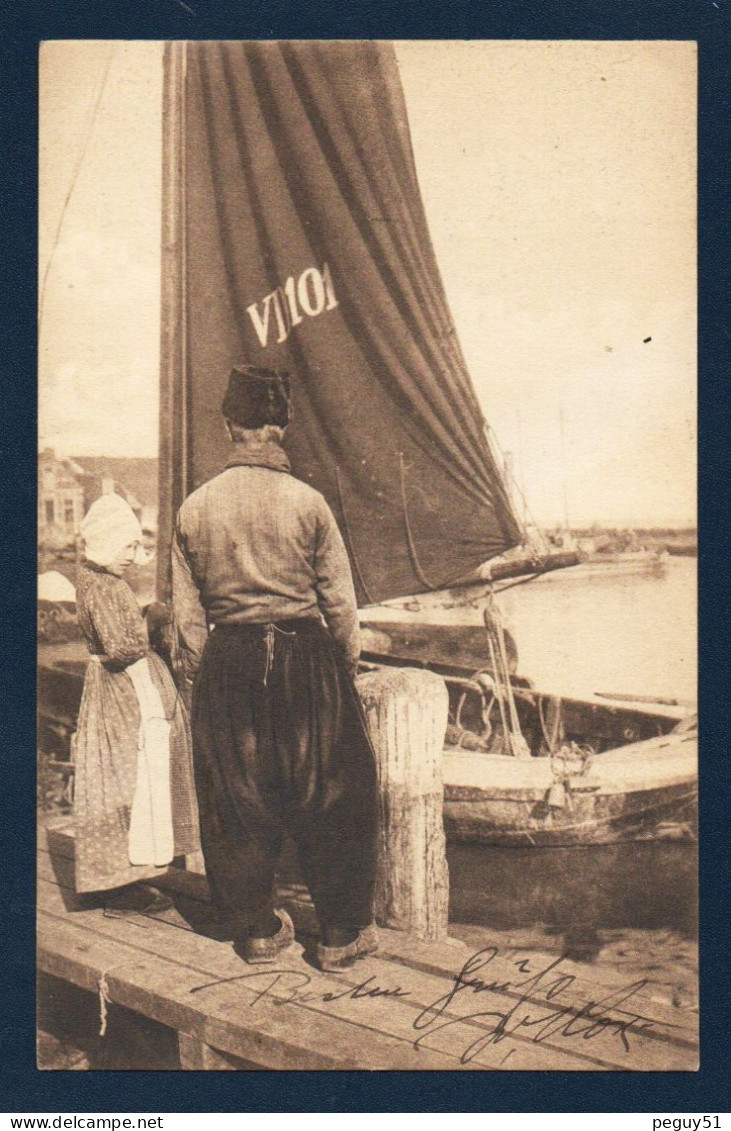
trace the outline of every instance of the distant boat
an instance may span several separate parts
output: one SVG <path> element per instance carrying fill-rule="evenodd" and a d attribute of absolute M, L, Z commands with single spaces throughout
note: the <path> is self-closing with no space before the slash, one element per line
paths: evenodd
<path fill-rule="evenodd" d="M 584 560 L 591 563 L 614 564 L 636 563 L 640 564 L 649 563 L 656 563 L 662 561 L 666 555 L 666 550 L 646 549 L 636 549 L 635 550 L 607 551 L 597 550 L 585 553 Z"/>
<path fill-rule="evenodd" d="M 698 557 L 698 549 L 697 542 L 683 544 L 674 544 L 670 543 L 666 544 L 666 551 L 670 556 Z"/>

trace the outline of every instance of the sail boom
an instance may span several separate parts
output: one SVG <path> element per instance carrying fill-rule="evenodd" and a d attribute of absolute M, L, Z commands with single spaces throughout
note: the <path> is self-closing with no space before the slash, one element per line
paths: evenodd
<path fill-rule="evenodd" d="M 424 590 L 407 596 L 419 597 L 428 593 L 433 597 L 443 596 L 446 602 L 468 603 L 486 596 L 490 593 L 494 583 L 500 581 L 509 581 L 522 578 L 527 580 L 539 577 L 548 573 L 581 565 L 585 559 L 580 553 L 572 551 L 564 551 L 559 553 L 520 559 L 514 562 L 497 562 L 490 568 L 483 568 L 478 574 L 473 574 L 453 582 L 439 590 Z M 369 609 L 381 607 L 385 602 L 373 602 L 360 608 L 365 613 Z"/>

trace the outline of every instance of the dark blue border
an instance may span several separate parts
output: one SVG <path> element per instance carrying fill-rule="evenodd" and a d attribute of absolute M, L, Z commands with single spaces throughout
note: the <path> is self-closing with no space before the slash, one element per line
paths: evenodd
<path fill-rule="evenodd" d="M 17 0 L 0 14 L 3 255 L 3 444 L 4 626 L 2 650 L 3 725 L 0 848 L 6 950 L 2 1032 L 7 1036 L 1 1060 L 3 1109 L 21 1111 L 197 1111 L 298 1112 L 643 1111 L 702 1112 L 727 1111 L 728 975 L 728 803 L 730 711 L 729 678 L 729 418 L 728 240 L 731 0 L 644 0 L 552 0 L 482 4 L 461 0 L 443 4 L 303 0 L 296 4 L 207 0 L 49 0 L 48 4 Z M 704 742 L 702 752 L 702 1067 L 698 1074 L 431 1073 L 333 1074 L 38 1073 L 34 1067 L 33 969 L 34 743 L 35 456 L 36 450 L 35 378 L 37 54 L 39 40 L 65 38 L 298 38 L 459 38 L 694 39 L 700 47 L 701 431 L 701 680 Z"/>

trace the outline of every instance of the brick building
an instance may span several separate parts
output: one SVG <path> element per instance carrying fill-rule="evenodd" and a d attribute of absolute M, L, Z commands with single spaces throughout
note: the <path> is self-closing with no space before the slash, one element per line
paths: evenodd
<path fill-rule="evenodd" d="M 101 495 L 115 491 L 125 498 L 139 518 L 144 530 L 154 536 L 157 528 L 157 459 L 147 458 L 86 457 L 59 458 L 51 448 L 45 448 L 39 455 L 38 522 L 39 545 L 50 548 L 60 548 L 72 545 L 84 515 L 93 501 Z"/>
<path fill-rule="evenodd" d="M 39 544 L 62 547 L 73 542 L 85 512 L 83 469 L 72 460 L 57 458 L 53 449 L 46 448 L 39 454 L 38 506 L 38 524 Z"/>

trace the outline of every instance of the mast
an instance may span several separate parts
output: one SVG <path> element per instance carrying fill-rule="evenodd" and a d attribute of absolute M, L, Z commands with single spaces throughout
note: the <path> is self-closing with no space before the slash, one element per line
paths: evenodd
<path fill-rule="evenodd" d="M 564 528 L 567 534 L 570 528 L 566 475 L 566 457 L 565 434 L 564 407 L 561 403 L 559 413 L 561 452 L 562 464 L 564 524 Z"/>
<path fill-rule="evenodd" d="M 167 599 L 171 592 L 169 549 L 172 540 L 174 515 L 190 488 L 190 441 L 186 362 L 187 354 L 186 331 L 187 327 L 185 243 L 185 104 L 186 42 L 169 42 L 164 44 L 162 110 L 161 330 L 158 486 L 157 588 L 160 599 Z"/>

